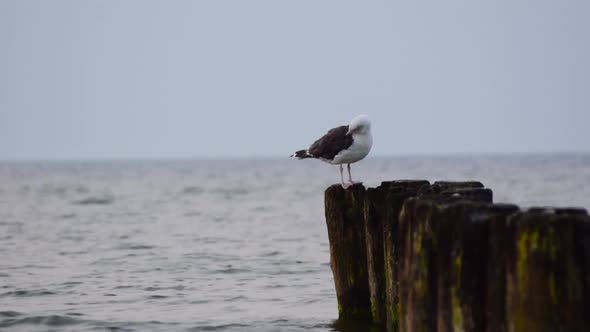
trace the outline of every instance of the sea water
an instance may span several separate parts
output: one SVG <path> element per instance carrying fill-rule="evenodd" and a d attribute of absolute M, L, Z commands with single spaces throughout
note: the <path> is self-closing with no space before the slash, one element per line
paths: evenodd
<path fill-rule="evenodd" d="M 286 158 L 249 160 L 44 162 L 5 162 L 0 164 L 0 331 L 328 331 L 336 329 L 337 305 L 329 259 L 329 247 L 323 209 L 323 193 L 326 187 L 339 181 L 338 168 L 315 160 L 300 161 Z M 590 154 L 565 155 L 421 157 L 369 158 L 352 166 L 353 178 L 373 187 L 385 180 L 404 179 L 453 180 L 479 180 L 494 190 L 495 201 L 517 203 L 524 207 L 543 205 L 590 207 Z"/>

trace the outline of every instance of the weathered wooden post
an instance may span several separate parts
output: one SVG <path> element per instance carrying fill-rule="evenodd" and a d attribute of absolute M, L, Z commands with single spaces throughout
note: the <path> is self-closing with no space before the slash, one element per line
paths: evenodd
<path fill-rule="evenodd" d="M 425 180 L 401 180 L 388 183 L 389 189 L 387 193 L 386 202 L 385 221 L 383 225 L 383 251 L 385 290 L 385 324 L 388 332 L 399 331 L 399 321 L 400 313 L 399 298 L 398 261 L 400 246 L 402 239 L 399 233 L 399 217 L 403 204 L 407 198 L 415 197 L 421 188 L 427 187 L 431 184 Z"/>
<path fill-rule="evenodd" d="M 488 230 L 488 241 L 487 239 L 488 252 L 486 278 L 487 282 L 486 293 L 486 301 L 485 306 L 487 327 L 485 331 L 494 332 L 498 331 L 503 332 L 507 331 L 506 322 L 506 272 L 507 256 L 512 239 L 510 231 L 508 227 L 508 220 L 510 216 L 518 211 L 514 205 L 505 204 L 503 205 L 494 205 L 494 209 L 500 209 L 489 215 Z"/>
<path fill-rule="evenodd" d="M 429 187 L 423 187 L 419 195 L 425 197 L 434 195 L 443 196 L 460 197 L 474 201 L 487 202 L 491 203 L 493 200 L 493 193 L 491 189 L 485 188 L 481 182 L 477 181 L 436 181 Z"/>
<path fill-rule="evenodd" d="M 492 204 L 493 193 L 479 182 L 436 182 L 431 186 L 426 180 L 383 182 L 379 187 L 366 190 L 360 183 L 345 190 L 339 185 L 330 186 L 325 193 L 326 219 L 330 244 L 331 261 L 338 303 L 340 329 L 362 330 L 386 328 L 389 332 L 439 331 L 513 331 L 590 331 L 590 218 L 584 209 L 534 208 L 522 213 L 516 205 Z M 382 326 L 369 325 L 370 320 Z"/>
<path fill-rule="evenodd" d="M 400 307 L 400 331 L 435 331 L 438 325 L 439 279 L 440 266 L 439 255 L 449 255 L 440 250 L 440 242 L 443 235 L 437 234 L 450 227 L 463 216 L 460 207 L 458 212 L 448 208 L 453 204 L 464 201 L 466 205 L 471 201 L 478 201 L 482 203 L 490 203 L 492 196 L 491 190 L 481 191 L 481 182 L 439 182 L 434 184 L 430 188 L 424 187 L 420 190 L 420 197 L 407 199 L 404 204 L 399 217 L 399 242 L 400 252 L 398 260 L 398 271 Z M 470 190 L 477 191 L 474 195 Z"/>
<path fill-rule="evenodd" d="M 477 202 L 461 201 L 439 207 L 438 217 L 434 224 L 437 243 L 437 284 L 438 292 L 437 315 L 437 328 L 439 332 L 454 331 L 485 331 L 488 326 L 486 301 L 488 296 L 504 298 L 504 294 L 487 294 L 488 280 L 486 276 L 489 268 L 494 269 L 501 269 L 501 267 L 489 265 L 490 252 L 488 242 L 490 230 L 489 224 L 493 222 L 505 224 L 508 216 L 517 211 L 519 207 L 512 205 L 494 205 Z"/>
<path fill-rule="evenodd" d="M 447 190 L 451 190 L 459 188 L 468 188 L 473 189 L 480 188 L 484 188 L 483 182 L 475 181 L 435 181 L 431 187 L 434 193 L 440 193 Z"/>
<path fill-rule="evenodd" d="M 325 211 L 330 247 L 330 261 L 334 279 L 338 304 L 339 319 L 343 320 L 350 319 L 371 319 L 371 308 L 368 284 L 366 247 L 364 223 L 364 206 L 366 190 L 362 184 L 356 184 L 345 190 L 339 185 L 334 185 L 325 190 Z"/>
<path fill-rule="evenodd" d="M 400 319 L 399 324 L 400 331 L 409 332 L 436 331 L 436 289 L 435 285 L 436 279 L 434 252 L 435 241 L 433 229 L 433 215 L 436 211 L 435 206 L 428 200 L 416 198 L 408 198 L 404 204 L 399 219 L 399 236 L 401 237 L 399 251 L 398 271 L 397 276 L 399 284 Z"/>
<path fill-rule="evenodd" d="M 384 182 L 376 188 L 369 188 L 366 195 L 365 206 L 365 226 L 367 250 L 367 260 L 369 287 L 370 293 L 372 321 L 379 324 L 384 324 L 395 319 L 396 315 L 388 315 L 387 306 L 387 294 L 392 294 L 389 302 L 394 303 L 393 296 L 393 283 L 396 279 L 393 275 L 394 258 L 393 260 L 398 216 L 404 199 L 411 195 L 415 196 L 420 186 L 429 185 L 428 181 L 422 180 L 404 180 L 402 181 L 390 181 Z M 393 196 L 390 192 L 390 187 L 395 187 Z M 387 281 L 392 282 L 387 290 Z M 400 189 L 404 189 L 404 194 L 400 195 Z"/>
<path fill-rule="evenodd" d="M 514 233 L 510 252 L 508 256 L 507 287 L 507 319 L 508 331 L 518 332 L 531 331 L 590 331 L 590 325 L 590 244 L 590 220 L 585 210 L 579 209 L 564 209 L 536 208 L 513 215 L 509 220 L 510 226 Z"/>
<path fill-rule="evenodd" d="M 369 188 L 366 194 L 364 208 L 364 218 L 367 252 L 367 259 L 368 277 L 371 306 L 371 317 L 373 322 L 380 324 L 384 323 L 385 317 L 385 284 L 384 263 L 383 248 L 384 244 L 383 239 L 383 226 L 386 221 L 386 200 L 389 187 L 389 183 L 385 182 L 376 188 Z"/>

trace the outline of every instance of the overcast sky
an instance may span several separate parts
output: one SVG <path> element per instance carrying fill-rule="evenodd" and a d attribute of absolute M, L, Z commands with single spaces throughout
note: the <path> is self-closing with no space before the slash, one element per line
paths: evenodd
<path fill-rule="evenodd" d="M 253 0 L 133 1 L 61 1 L 0 0 L 0 159 L 44 159 L 286 156 L 306 146 L 333 126 L 347 123 L 355 115 L 366 112 L 373 121 L 374 142 L 373 155 L 590 151 L 590 1 L 555 0 L 337 1 L 328 0 L 266 1 Z"/>

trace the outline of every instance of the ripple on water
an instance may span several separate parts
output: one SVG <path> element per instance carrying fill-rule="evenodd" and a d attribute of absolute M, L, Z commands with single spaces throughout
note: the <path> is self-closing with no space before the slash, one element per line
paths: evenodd
<path fill-rule="evenodd" d="M 153 291 L 170 290 L 175 290 L 180 291 L 185 289 L 185 286 L 179 285 L 175 286 L 167 287 L 147 287 L 143 289 L 146 291 Z"/>
<path fill-rule="evenodd" d="M 184 194 L 192 195 L 196 195 L 201 194 L 205 192 L 205 189 L 201 187 L 197 186 L 187 186 L 189 187 L 185 187 L 182 192 Z"/>
<path fill-rule="evenodd" d="M 0 327 L 10 327 L 20 325 L 43 325 L 56 327 L 57 326 L 62 326 L 69 325 L 80 324 L 84 322 L 83 320 L 77 319 L 71 317 L 59 315 L 50 315 L 48 316 L 34 316 L 19 318 L 10 318 L 0 321 Z M 18 315 L 14 317 L 21 316 Z"/>
<path fill-rule="evenodd" d="M 93 196 L 71 202 L 76 205 L 109 205 L 113 203 L 114 202 L 114 198 L 112 196 L 108 195 L 105 195 L 101 196 Z"/>
<path fill-rule="evenodd" d="M 314 164 L 232 161 L 228 162 L 112 163 L 91 163 L 81 166 L 66 164 L 8 167 L 0 164 L 1 199 L 11 208 L 2 210 L 0 220 L 0 298 L 0 330 L 5 331 L 171 331 L 333 331 L 370 331 L 370 326 L 330 325 L 338 313 L 329 261 L 329 244 L 323 216 L 323 189 L 334 180 L 332 172 Z M 536 159 L 521 165 L 521 158 L 494 161 L 481 172 L 465 159 L 437 162 L 432 159 L 369 161 L 363 165 L 366 180 L 376 184 L 394 174 L 400 177 L 456 178 L 469 173 L 495 189 L 504 201 L 530 203 L 588 205 L 590 193 L 581 183 L 590 178 L 590 156 L 568 168 L 568 161 L 553 161 L 546 167 Z M 48 181 L 52 182 L 44 188 L 49 197 L 39 196 L 35 192 Z M 307 181 L 312 174 L 322 178 L 317 181 Z M 82 185 L 89 190 L 74 190 Z"/>
<path fill-rule="evenodd" d="M 161 295 L 150 295 L 146 297 L 149 299 L 164 299 L 169 298 L 169 296 Z"/>
<path fill-rule="evenodd" d="M 56 295 L 57 293 L 45 290 L 18 290 L 14 291 L 11 291 L 0 294 L 0 297 L 26 297 L 41 296 L 45 296 Z"/>
<path fill-rule="evenodd" d="M 125 243 L 126 244 L 122 244 L 116 247 L 117 250 L 147 250 L 156 248 L 156 246 L 150 245 L 139 244 Z"/>
<path fill-rule="evenodd" d="M 223 268 L 212 271 L 212 273 L 230 274 L 247 273 L 251 272 L 251 270 L 249 269 L 241 268 L 237 268 L 230 266 Z"/>
<path fill-rule="evenodd" d="M 0 317 L 16 317 L 21 315 L 21 313 L 14 311 L 0 311 Z"/>
<path fill-rule="evenodd" d="M 220 325 L 212 325 L 195 327 L 188 330 L 188 331 L 192 332 L 203 331 L 225 331 L 242 330 L 251 327 L 251 326 L 243 324 L 224 324 Z"/>

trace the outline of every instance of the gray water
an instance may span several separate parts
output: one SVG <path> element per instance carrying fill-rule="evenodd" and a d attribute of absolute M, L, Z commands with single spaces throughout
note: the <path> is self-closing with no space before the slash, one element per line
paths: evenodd
<path fill-rule="evenodd" d="M 323 190 L 339 179 L 337 168 L 317 161 L 285 160 L 96 162 L 0 163 L 0 331 L 328 331 L 336 329 L 337 306 L 329 260 L 329 248 L 323 214 Z M 545 205 L 590 207 L 590 155 L 556 155 L 550 156 L 442 157 L 372 158 L 353 165 L 353 177 L 369 186 L 376 186 L 383 180 L 401 179 L 456 180 L 477 179 L 494 189 L 495 201 L 517 203 L 523 206 Z"/>

